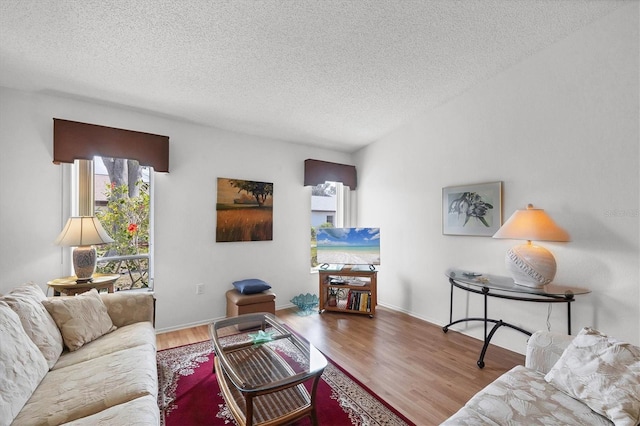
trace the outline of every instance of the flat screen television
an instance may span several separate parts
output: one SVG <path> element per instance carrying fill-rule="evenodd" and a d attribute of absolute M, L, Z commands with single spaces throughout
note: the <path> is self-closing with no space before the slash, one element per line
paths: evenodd
<path fill-rule="evenodd" d="M 325 268 L 329 265 L 380 265 L 380 228 L 319 228 L 317 232 L 317 260 L 320 265 Z"/>

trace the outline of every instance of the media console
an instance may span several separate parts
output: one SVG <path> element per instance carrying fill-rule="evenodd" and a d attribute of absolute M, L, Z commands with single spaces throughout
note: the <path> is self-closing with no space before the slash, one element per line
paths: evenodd
<path fill-rule="evenodd" d="M 347 267 L 341 267 L 333 269 L 328 268 L 319 270 L 319 313 L 326 311 L 342 312 L 369 315 L 370 319 L 374 317 L 377 303 L 377 271 L 369 268 Z"/>

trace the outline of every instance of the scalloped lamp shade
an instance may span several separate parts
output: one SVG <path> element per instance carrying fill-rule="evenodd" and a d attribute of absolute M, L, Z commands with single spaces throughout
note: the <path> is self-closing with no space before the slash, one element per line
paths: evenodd
<path fill-rule="evenodd" d="M 99 220 L 92 216 L 82 216 L 78 217 L 70 217 L 62 231 L 55 241 L 55 245 L 76 247 L 73 252 L 73 259 L 74 271 L 77 278 L 77 282 L 86 282 L 92 280 L 92 276 L 95 271 L 97 257 L 94 245 L 106 244 L 114 241 L 103 228 Z"/>
<path fill-rule="evenodd" d="M 527 244 L 518 245 L 508 250 L 505 259 L 505 263 L 516 284 L 536 288 L 540 288 L 551 282 L 555 276 L 557 267 L 555 259 L 551 252 L 543 247 L 531 244 L 531 240 L 543 241 L 566 242 L 570 241 L 569 234 L 561 228 L 541 209 L 535 209 L 530 203 L 525 210 L 517 210 L 502 226 L 493 236 L 493 238 L 528 240 Z"/>

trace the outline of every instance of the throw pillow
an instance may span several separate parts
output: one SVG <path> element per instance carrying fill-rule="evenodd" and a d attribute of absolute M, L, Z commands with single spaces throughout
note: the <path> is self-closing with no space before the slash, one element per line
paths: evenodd
<path fill-rule="evenodd" d="M 43 355 L 24 330 L 17 314 L 4 302 L 0 300 L 0 424 L 11 424 L 37 387 L 48 371 L 48 365 Z"/>
<path fill-rule="evenodd" d="M 640 348 L 609 337 L 591 328 L 584 328 L 575 338 L 546 376 L 545 380 L 570 396 L 583 402 L 594 411 L 610 419 L 616 426 L 625 425 L 636 426 L 640 420 Z"/>
<path fill-rule="evenodd" d="M 74 351 L 86 344 L 116 329 L 108 313 L 107 308 L 96 290 L 91 290 L 76 296 L 66 297 L 54 297 L 42 302 L 53 318 L 61 331 L 64 342 L 70 351 Z"/>
<path fill-rule="evenodd" d="M 41 301 L 46 300 L 46 296 L 40 287 L 34 283 L 28 283 L 15 288 L 8 294 L 1 299 L 6 302 L 13 311 L 17 313 L 23 327 L 26 333 L 41 351 L 47 361 L 49 368 L 52 368 L 61 354 L 63 349 L 63 341 L 62 336 L 55 322 L 43 305 Z"/>
<path fill-rule="evenodd" d="M 271 288 L 269 284 L 262 280 L 258 279 L 247 279 L 233 282 L 233 285 L 237 291 L 238 291 L 242 294 L 253 294 L 262 292 Z"/>

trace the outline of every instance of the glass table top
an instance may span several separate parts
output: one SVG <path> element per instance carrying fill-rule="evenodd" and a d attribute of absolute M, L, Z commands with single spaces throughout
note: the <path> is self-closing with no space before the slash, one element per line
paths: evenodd
<path fill-rule="evenodd" d="M 209 329 L 216 355 L 220 360 L 221 365 L 237 389 L 243 392 L 257 392 L 271 389 L 310 378 L 320 374 L 328 364 L 323 354 L 311 344 L 293 333 L 272 314 L 260 313 L 242 315 L 217 321 L 209 325 Z M 249 325 L 260 326 L 242 331 L 243 326 Z"/>
<path fill-rule="evenodd" d="M 501 276 L 481 273 L 453 268 L 446 270 L 446 276 L 458 283 L 480 288 L 487 288 L 491 290 L 496 290 L 515 293 L 554 297 L 571 297 L 575 295 L 587 294 L 591 292 L 590 290 L 578 287 L 559 285 L 552 282 L 540 288 L 533 288 L 520 285 L 515 283 L 511 277 Z"/>

